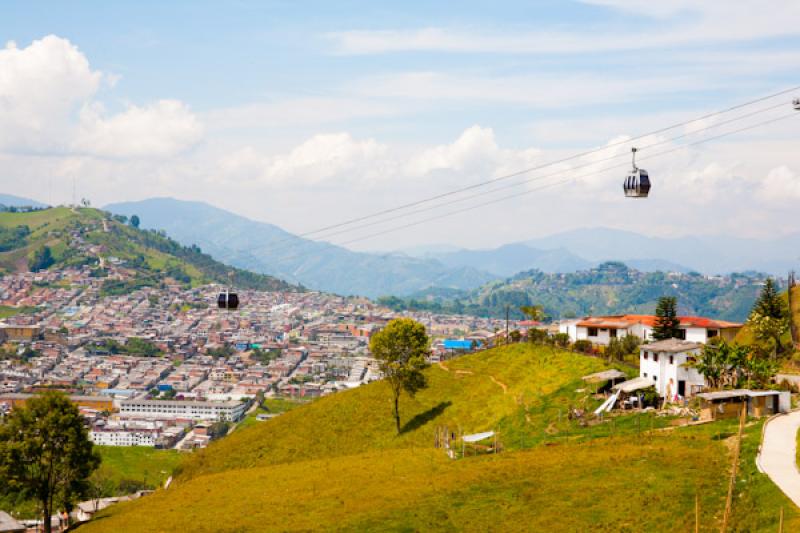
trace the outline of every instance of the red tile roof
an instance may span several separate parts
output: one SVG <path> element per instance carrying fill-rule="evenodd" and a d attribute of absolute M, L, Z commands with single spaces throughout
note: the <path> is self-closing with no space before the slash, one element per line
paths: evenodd
<path fill-rule="evenodd" d="M 656 315 L 642 315 L 628 314 L 626 315 L 618 315 L 598 317 L 586 317 L 581 321 L 576 326 L 585 327 L 611 328 L 622 329 L 627 328 L 636 324 L 641 324 L 652 328 L 656 322 Z M 693 327 L 711 329 L 725 329 L 742 327 L 743 324 L 701 317 L 682 316 L 677 318 L 679 318 L 681 327 Z"/>

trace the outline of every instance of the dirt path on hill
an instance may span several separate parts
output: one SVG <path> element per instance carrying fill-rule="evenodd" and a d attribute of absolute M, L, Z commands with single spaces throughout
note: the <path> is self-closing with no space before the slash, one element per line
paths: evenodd
<path fill-rule="evenodd" d="M 501 387 L 503 391 L 503 394 L 506 394 L 508 389 L 507 385 L 499 381 L 493 376 L 489 375 L 490 379 L 497 385 Z"/>
<path fill-rule="evenodd" d="M 443 370 L 447 372 L 449 372 L 449 368 L 442 362 L 441 361 L 437 362 L 438 366 Z"/>

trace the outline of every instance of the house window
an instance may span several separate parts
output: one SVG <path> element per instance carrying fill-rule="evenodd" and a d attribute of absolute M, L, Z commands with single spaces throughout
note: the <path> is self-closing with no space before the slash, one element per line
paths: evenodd
<path fill-rule="evenodd" d="M 644 351 L 642 352 L 643 354 L 643 358 L 644 360 L 648 360 L 648 352 Z"/>
<path fill-rule="evenodd" d="M 677 338 L 683 340 L 687 339 L 686 338 L 686 330 L 684 329 L 679 329 L 678 332 Z"/>
<path fill-rule="evenodd" d="M 609 330 L 609 336 L 612 338 L 616 338 L 617 336 L 617 329 L 612 328 L 610 329 Z"/>
<path fill-rule="evenodd" d="M 648 377 L 648 375 L 645 371 L 645 373 L 643 373 L 643 377 L 646 377 L 644 378 Z"/>
<path fill-rule="evenodd" d="M 713 338 L 718 336 L 719 334 L 719 330 L 714 329 L 711 329 L 707 330 L 707 338 Z"/>
<path fill-rule="evenodd" d="M 588 330 L 588 336 L 591 337 L 596 337 L 598 334 L 598 329 L 595 327 L 589 327 Z"/>
<path fill-rule="evenodd" d="M 674 364 L 674 356 L 670 356 L 669 359 L 669 363 L 670 365 Z"/>
<path fill-rule="evenodd" d="M 653 381 L 657 381 L 657 375 L 653 375 Z"/>
<path fill-rule="evenodd" d="M 653 361 L 658 363 L 659 357 L 657 353 L 653 353 Z"/>

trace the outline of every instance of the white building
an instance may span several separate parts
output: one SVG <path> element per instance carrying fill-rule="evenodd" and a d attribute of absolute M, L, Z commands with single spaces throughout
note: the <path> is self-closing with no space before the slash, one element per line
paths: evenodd
<path fill-rule="evenodd" d="M 217 402 L 186 401 L 182 400 L 156 400 L 132 399 L 121 401 L 120 406 L 120 416 L 127 417 L 161 419 L 221 420 L 236 421 L 242 419 L 248 404 L 237 401 Z"/>
<path fill-rule="evenodd" d="M 116 446 L 140 446 L 155 447 L 161 431 L 157 429 L 127 429 L 105 428 L 93 428 L 89 434 L 90 439 L 95 445 Z"/>
<path fill-rule="evenodd" d="M 694 368 L 688 367 L 687 363 L 693 362 L 703 345 L 699 343 L 676 339 L 669 339 L 640 346 L 640 377 L 650 380 L 660 396 L 673 399 L 676 395 L 682 397 L 692 396 L 701 391 L 705 384 L 704 377 Z"/>
<path fill-rule="evenodd" d="M 563 321 L 559 326 L 559 332 L 568 334 L 572 342 L 579 340 L 586 340 L 599 345 L 608 345 L 611 339 L 632 335 L 646 341 L 652 340 L 652 332 L 656 322 L 656 315 L 630 315 L 630 314 L 598 317 L 587 317 L 577 320 Z M 680 339 L 700 343 L 706 343 L 709 339 L 720 336 L 727 341 L 732 341 L 741 328 L 742 324 L 700 317 L 694 317 L 684 316 L 679 318 Z"/>

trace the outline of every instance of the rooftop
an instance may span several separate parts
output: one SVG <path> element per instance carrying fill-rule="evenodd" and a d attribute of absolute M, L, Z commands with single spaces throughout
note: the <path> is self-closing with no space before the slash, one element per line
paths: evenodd
<path fill-rule="evenodd" d="M 674 338 L 668 339 L 641 345 L 640 349 L 643 351 L 675 353 L 685 352 L 701 348 L 702 344 Z"/>

